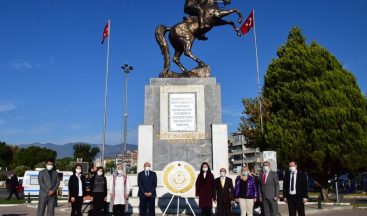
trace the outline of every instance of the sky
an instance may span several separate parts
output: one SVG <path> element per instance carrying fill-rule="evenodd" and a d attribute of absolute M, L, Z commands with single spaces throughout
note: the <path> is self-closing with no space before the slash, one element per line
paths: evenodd
<path fill-rule="evenodd" d="M 129 98 L 128 143 L 137 143 L 137 126 L 144 123 L 144 87 L 149 84 L 150 78 L 157 78 L 163 67 L 163 58 L 154 36 L 155 27 L 160 24 L 171 26 L 182 20 L 184 0 L 65 0 L 61 1 L 51 0 L 0 0 L 1 45 L 0 50 L 0 140 L 12 144 L 27 144 L 36 142 L 62 144 L 73 142 L 101 143 L 102 139 L 107 43 L 101 44 L 103 28 L 109 18 L 111 22 L 110 53 L 106 144 L 122 144 L 122 128 L 124 75 L 121 66 L 127 63 L 135 68 L 129 76 Z M 281 0 L 277 1 L 233 0 L 229 8 L 238 8 L 246 18 L 254 8 L 255 14 L 261 86 L 268 66 L 276 56 L 276 50 L 285 43 L 290 29 L 295 26 L 300 27 L 308 42 L 315 41 L 335 55 L 345 68 L 353 73 L 363 93 L 367 92 L 367 27 L 367 0 L 347 0 Z M 246 36 L 238 37 L 230 26 L 223 26 L 212 29 L 207 35 L 208 41 L 195 41 L 192 52 L 211 67 L 212 75 L 222 87 L 222 122 L 228 124 L 229 133 L 237 130 L 243 108 L 242 97 L 256 97 L 258 93 L 253 28 Z M 187 68 L 193 68 L 197 65 L 184 56 L 181 61 Z M 224 19 L 236 21 L 237 15 L 231 15 Z M 172 63 L 172 70 L 179 71 Z"/>

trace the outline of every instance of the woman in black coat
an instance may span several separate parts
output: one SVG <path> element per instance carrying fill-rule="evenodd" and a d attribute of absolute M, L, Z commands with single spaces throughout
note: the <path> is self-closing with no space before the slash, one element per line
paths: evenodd
<path fill-rule="evenodd" d="M 204 162 L 201 166 L 200 173 L 197 178 L 196 183 L 196 195 L 199 199 L 199 206 L 201 209 L 201 215 L 206 216 L 211 216 L 212 205 L 214 197 L 214 176 L 211 172 L 210 167 L 208 163 Z"/>
<path fill-rule="evenodd" d="M 96 215 L 100 216 L 105 208 L 107 195 L 107 180 L 105 176 L 104 175 L 104 171 L 103 167 L 98 167 L 97 170 L 96 174 L 92 177 L 90 185 L 91 194 L 93 203 L 93 214 L 91 215 Z"/>
<path fill-rule="evenodd" d="M 68 186 L 69 190 L 69 202 L 71 202 L 72 208 L 71 212 L 71 216 L 82 216 L 81 210 L 83 203 L 83 199 L 86 193 L 86 189 L 85 178 L 82 173 L 82 169 L 81 165 L 76 165 L 73 171 L 73 175 L 70 177 Z"/>

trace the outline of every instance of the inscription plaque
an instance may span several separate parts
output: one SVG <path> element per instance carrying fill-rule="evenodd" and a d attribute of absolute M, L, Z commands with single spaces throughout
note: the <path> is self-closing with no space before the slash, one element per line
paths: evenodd
<path fill-rule="evenodd" d="M 168 115 L 169 121 L 169 132 L 196 132 L 196 93 L 169 93 L 169 117 Z"/>

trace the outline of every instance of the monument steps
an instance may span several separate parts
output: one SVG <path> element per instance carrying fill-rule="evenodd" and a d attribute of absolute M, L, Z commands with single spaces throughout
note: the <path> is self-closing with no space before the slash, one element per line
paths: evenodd
<path fill-rule="evenodd" d="M 165 210 L 169 203 L 171 199 L 171 196 L 167 196 L 165 197 L 160 197 L 156 198 L 155 203 L 155 210 L 157 214 L 162 214 Z M 139 198 L 137 197 L 130 197 L 129 200 L 129 213 L 139 213 Z M 189 207 L 186 203 L 185 199 L 181 197 L 179 203 L 180 201 L 179 210 L 180 214 L 185 214 L 192 215 L 192 213 Z M 199 207 L 198 206 L 198 199 L 196 198 L 188 198 L 188 201 L 196 214 L 200 213 L 201 211 Z M 167 211 L 168 214 L 176 214 L 177 212 L 177 197 L 175 197 L 172 201 L 170 206 L 168 210 Z M 240 212 L 239 207 L 237 204 L 236 206 L 232 208 L 232 212 L 234 213 L 238 213 Z"/>

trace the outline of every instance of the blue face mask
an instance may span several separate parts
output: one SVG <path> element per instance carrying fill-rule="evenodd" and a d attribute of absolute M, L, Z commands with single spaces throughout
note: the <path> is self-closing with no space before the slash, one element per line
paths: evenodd
<path fill-rule="evenodd" d="M 247 171 L 243 171 L 245 172 L 242 172 L 243 177 L 244 176 L 248 176 L 248 172 Z"/>

